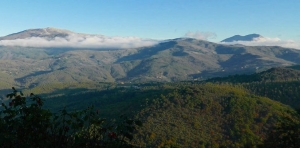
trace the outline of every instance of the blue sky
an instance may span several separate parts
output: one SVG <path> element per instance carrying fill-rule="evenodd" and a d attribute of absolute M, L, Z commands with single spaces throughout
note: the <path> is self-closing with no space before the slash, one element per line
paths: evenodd
<path fill-rule="evenodd" d="M 279 38 L 283 40 L 292 40 L 296 41 L 300 40 L 300 0 L 0 0 L 0 16 L 1 20 L 0 27 L 0 36 L 4 36 L 13 33 L 21 31 L 26 29 L 51 27 L 60 28 L 82 33 L 99 34 L 110 36 L 132 36 L 144 38 L 161 39 L 166 39 L 182 37 L 188 33 L 215 35 L 207 40 L 217 42 L 236 34 L 244 35 L 252 33 L 258 33 L 264 36 L 272 38 Z"/>

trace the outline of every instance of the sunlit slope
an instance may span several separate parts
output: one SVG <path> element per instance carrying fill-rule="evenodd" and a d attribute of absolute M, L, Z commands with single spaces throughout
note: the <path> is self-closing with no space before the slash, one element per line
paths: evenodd
<path fill-rule="evenodd" d="M 162 95 L 156 99 L 152 100 L 149 106 L 140 111 L 138 116 L 144 120 L 144 125 L 137 135 L 138 143 L 144 146 L 154 147 L 161 146 L 198 147 L 202 145 L 207 146 L 212 146 L 242 147 L 260 144 L 272 127 L 281 117 L 290 115 L 288 111 L 293 112 L 290 108 L 277 102 L 271 100 L 267 98 L 255 96 L 240 88 L 227 85 L 203 84 L 205 85 L 193 85 L 180 86 L 181 88 L 167 94 Z"/>

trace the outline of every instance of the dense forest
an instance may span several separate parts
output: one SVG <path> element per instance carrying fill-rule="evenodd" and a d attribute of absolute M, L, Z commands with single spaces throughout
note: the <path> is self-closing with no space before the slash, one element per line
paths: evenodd
<path fill-rule="evenodd" d="M 19 91 L 13 88 L 13 93 L 8 93 L 1 107 L 1 116 L 0 125 L 1 129 L 0 144 L 9 147 L 51 147 L 55 146 L 66 147 L 300 147 L 300 117 L 297 111 L 300 107 L 299 100 L 299 92 L 300 88 L 299 81 L 300 71 L 295 67 L 273 68 L 263 72 L 250 75 L 236 75 L 220 78 L 215 78 L 204 81 L 193 81 L 166 83 L 130 83 L 126 84 L 106 83 L 78 83 L 45 85 Z M 22 134 L 24 131 L 27 135 Z M 37 93 L 41 95 L 33 95 Z"/>
<path fill-rule="evenodd" d="M 285 67 L 273 68 L 263 72 L 250 75 L 235 75 L 227 77 L 221 78 L 213 78 L 206 81 L 206 82 L 219 83 L 217 84 L 223 83 L 235 85 L 238 85 L 245 88 L 250 92 L 260 96 L 264 96 L 290 106 L 296 109 L 300 109 L 299 89 L 300 91 L 300 75 L 299 66 L 293 66 L 291 67 Z"/>

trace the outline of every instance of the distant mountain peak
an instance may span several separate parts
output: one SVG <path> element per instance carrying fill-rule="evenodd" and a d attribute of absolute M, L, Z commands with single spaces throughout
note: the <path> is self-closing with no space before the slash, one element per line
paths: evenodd
<path fill-rule="evenodd" d="M 242 41 L 254 41 L 255 38 L 262 38 L 264 37 L 258 34 L 250 34 L 248 35 L 243 36 L 239 35 L 235 35 L 231 37 L 225 39 L 220 42 L 227 42 Z"/>
<path fill-rule="evenodd" d="M 68 36 L 73 33 L 72 31 L 61 29 L 50 27 L 46 27 L 48 28 L 31 29 L 26 30 L 16 33 L 11 34 L 3 37 L 0 37 L 0 40 L 8 40 L 23 39 L 33 37 L 53 38 L 58 37 L 64 37 Z"/>

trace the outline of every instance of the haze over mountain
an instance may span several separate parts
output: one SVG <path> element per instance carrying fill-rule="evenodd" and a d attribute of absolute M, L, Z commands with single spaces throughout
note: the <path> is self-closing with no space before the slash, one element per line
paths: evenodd
<path fill-rule="evenodd" d="M 1 68 L 0 66 L 2 85 L 6 86 L 19 85 L 27 87 L 31 87 L 44 84 L 59 82 L 69 83 L 70 82 L 118 82 L 123 81 L 127 82 L 132 81 L 138 82 L 153 81 L 169 81 L 190 80 L 195 79 L 199 80 L 216 76 L 225 76 L 230 74 L 243 73 L 251 73 L 264 70 L 273 67 L 300 64 L 300 51 L 295 49 L 286 48 L 275 46 L 250 46 L 218 44 L 207 41 L 188 38 L 181 38 L 165 40 L 160 42 L 156 41 L 131 37 L 108 37 L 101 35 L 80 34 L 65 30 L 50 28 L 43 29 L 33 29 L 2 37 L 0 41 L 0 60 Z"/>

